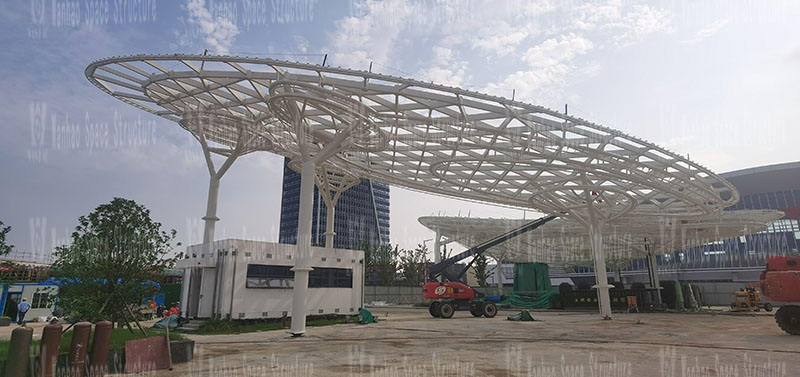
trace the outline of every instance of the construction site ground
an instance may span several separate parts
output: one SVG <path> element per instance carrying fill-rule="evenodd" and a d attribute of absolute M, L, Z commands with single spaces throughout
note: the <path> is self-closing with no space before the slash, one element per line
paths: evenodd
<path fill-rule="evenodd" d="M 194 362 L 175 364 L 173 371 L 158 371 L 157 376 L 517 376 L 647 376 L 670 377 L 705 376 L 800 376 L 800 337 L 787 335 L 778 328 L 771 313 L 744 314 L 672 313 L 616 313 L 611 321 L 601 320 L 596 312 L 533 311 L 535 322 L 511 322 L 505 318 L 520 311 L 501 311 L 492 319 L 472 317 L 469 312 L 457 312 L 452 320 L 431 318 L 425 308 L 371 308 L 380 323 L 366 325 L 348 324 L 309 328 L 305 337 L 291 338 L 284 330 L 233 335 L 187 335 L 196 342 Z"/>

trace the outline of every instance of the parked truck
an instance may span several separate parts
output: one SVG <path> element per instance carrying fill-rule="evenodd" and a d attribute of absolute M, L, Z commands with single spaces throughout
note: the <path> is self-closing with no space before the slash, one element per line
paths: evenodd
<path fill-rule="evenodd" d="M 785 303 L 777 311 L 775 316 L 778 326 L 786 332 L 793 335 L 800 335 L 800 258 L 796 257 L 774 256 L 767 256 L 766 270 L 761 274 L 760 279 L 761 291 L 768 300 Z"/>

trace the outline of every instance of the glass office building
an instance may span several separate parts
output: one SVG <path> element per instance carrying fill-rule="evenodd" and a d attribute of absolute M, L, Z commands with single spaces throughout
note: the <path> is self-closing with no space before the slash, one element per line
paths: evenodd
<path fill-rule="evenodd" d="M 359 242 L 365 241 L 375 245 L 384 245 L 389 243 L 389 186 L 381 183 L 362 179 L 360 184 L 342 193 L 335 210 L 334 230 L 336 234 L 334 241 L 334 248 L 355 249 Z M 284 160 L 283 187 L 279 236 L 279 243 L 296 244 L 298 224 L 300 187 L 301 176 L 288 167 L 289 158 Z M 312 246 L 324 246 L 327 214 L 327 208 L 315 185 L 314 192 L 312 231 Z"/>

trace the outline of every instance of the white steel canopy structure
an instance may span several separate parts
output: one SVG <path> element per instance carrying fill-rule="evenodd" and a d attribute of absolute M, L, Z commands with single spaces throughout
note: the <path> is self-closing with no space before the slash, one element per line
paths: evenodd
<path fill-rule="evenodd" d="M 621 222 L 608 226 L 608 230 L 603 236 L 603 248 L 609 260 L 628 261 L 643 258 L 652 255 L 665 254 L 729 238 L 753 234 L 766 230 L 770 224 L 784 216 L 781 211 L 765 210 L 742 210 L 738 211 L 724 211 L 718 217 L 705 219 L 675 220 L 666 218 L 650 221 Z M 560 266 L 592 266 L 592 256 L 589 237 L 584 226 L 571 220 L 556 219 L 541 226 L 535 230 L 518 236 L 495 247 L 504 250 L 506 260 L 510 262 L 537 262 Z M 512 229 L 517 228 L 530 221 L 519 219 L 502 219 L 428 216 L 418 218 L 421 224 L 445 237 L 448 243 L 456 242 L 466 247 L 471 247 L 480 244 Z"/>
<path fill-rule="evenodd" d="M 665 254 L 730 238 L 748 235 L 766 230 L 770 224 L 784 216 L 783 211 L 765 210 L 740 210 L 736 211 L 724 211 L 718 217 L 689 219 L 661 218 L 638 218 L 609 225 L 601 238 L 603 253 L 613 265 L 619 266 L 632 260 L 647 258 L 648 271 L 653 288 L 660 288 L 656 255 Z M 592 266 L 594 244 L 584 225 L 571 220 L 558 219 L 549 222 L 533 231 L 518 236 L 495 247 L 501 252 L 488 250 L 499 260 L 514 262 L 538 262 L 561 266 Z M 528 220 L 429 216 L 419 218 L 419 222 L 436 233 L 436 238 L 445 237 L 448 243 L 456 242 L 466 247 L 478 245 L 525 224 Z M 661 295 L 656 295 L 657 301 L 661 303 Z"/>
<path fill-rule="evenodd" d="M 735 188 L 717 175 L 689 159 L 645 141 L 602 126 L 549 109 L 499 97 L 431 83 L 361 71 L 269 59 L 223 56 L 171 55 L 140 55 L 100 60 L 87 66 L 86 77 L 98 88 L 131 105 L 173 121 L 184 119 L 188 108 L 243 118 L 273 145 L 272 152 L 302 161 L 301 197 L 294 313 L 304 313 L 303 275 L 307 278 L 310 254 L 311 202 L 317 165 L 398 186 L 460 198 L 538 210 L 569 216 L 589 228 L 594 243 L 593 252 L 597 272 L 606 272 L 601 237 L 605 225 L 634 217 L 666 217 L 687 218 L 717 215 L 740 198 Z M 598 283 L 602 316 L 611 317 L 607 301 L 607 286 Z M 292 333 L 304 333 L 304 316 L 292 316 Z"/>

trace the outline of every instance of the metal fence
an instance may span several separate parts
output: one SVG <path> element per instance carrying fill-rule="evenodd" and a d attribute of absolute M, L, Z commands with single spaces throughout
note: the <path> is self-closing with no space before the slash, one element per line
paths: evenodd
<path fill-rule="evenodd" d="M 403 305 L 420 303 L 424 302 L 422 295 L 422 287 L 406 286 L 364 286 L 364 301 L 366 305 L 370 305 L 372 303 L 383 303 L 395 305 Z"/>

